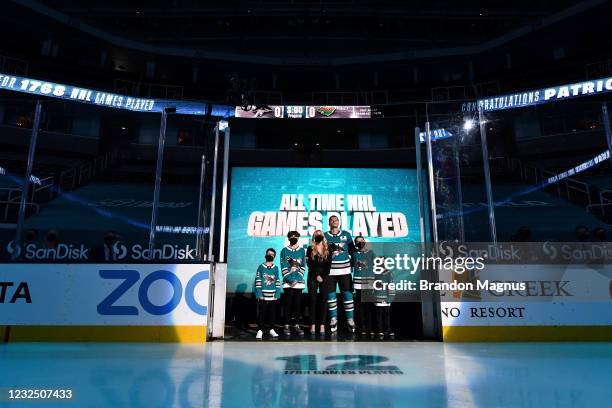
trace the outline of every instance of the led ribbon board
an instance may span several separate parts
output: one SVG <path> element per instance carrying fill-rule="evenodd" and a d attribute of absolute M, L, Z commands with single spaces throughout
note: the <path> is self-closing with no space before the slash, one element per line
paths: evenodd
<path fill-rule="evenodd" d="M 141 112 L 155 112 L 160 113 L 164 108 L 171 107 L 176 108 L 176 114 L 195 115 L 205 115 L 207 106 L 205 103 L 188 101 L 165 99 L 148 99 L 129 96 L 57 83 L 41 80 L 0 73 L 0 90 L 5 90 L 32 94 L 39 96 L 50 97 L 99 106 Z M 227 109 L 221 109 L 215 106 L 212 111 L 229 113 Z"/>
<path fill-rule="evenodd" d="M 377 115 L 371 106 L 294 106 L 272 105 L 253 106 L 243 107 L 239 106 L 235 108 L 235 117 L 242 118 L 263 118 L 282 119 L 287 118 L 294 119 L 341 119 L 352 118 L 367 119 Z"/>
<path fill-rule="evenodd" d="M 605 78 L 546 88 L 493 97 L 478 100 L 478 108 L 484 111 L 494 111 L 535 105 L 564 100 L 575 97 L 603 94 L 612 91 L 612 77 Z"/>
<path fill-rule="evenodd" d="M 579 173 L 589 169 L 597 165 L 606 161 L 610 158 L 610 151 L 606 150 L 591 159 L 572 168 L 556 175 L 548 178 L 544 184 L 545 185 L 552 184 Z"/>

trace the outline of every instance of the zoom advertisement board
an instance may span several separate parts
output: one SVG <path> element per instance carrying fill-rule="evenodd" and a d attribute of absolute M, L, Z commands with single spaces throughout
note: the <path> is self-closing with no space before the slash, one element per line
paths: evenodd
<path fill-rule="evenodd" d="M 44 340 L 50 331 L 64 332 L 67 339 L 106 340 L 111 333 L 116 340 L 130 340 L 130 336 L 141 341 L 158 340 L 162 331 L 168 341 L 180 341 L 196 332 L 201 339 L 205 338 L 208 312 L 210 267 L 205 264 L 59 264 L 3 264 L 0 273 L 0 326 L 4 331 L 5 341 L 27 329 L 30 340 Z M 102 338 L 97 339 L 89 334 L 98 332 Z"/>

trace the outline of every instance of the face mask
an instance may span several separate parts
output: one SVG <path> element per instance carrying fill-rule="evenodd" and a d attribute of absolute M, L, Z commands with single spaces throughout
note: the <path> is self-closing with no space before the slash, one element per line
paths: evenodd
<path fill-rule="evenodd" d="M 294 245 L 297 244 L 298 240 L 298 238 L 292 237 L 293 238 L 289 238 L 289 241 L 290 245 Z"/>
<path fill-rule="evenodd" d="M 267 262 L 272 262 L 274 260 L 274 256 L 272 255 L 266 255 L 265 258 Z"/>
<path fill-rule="evenodd" d="M 319 235 L 314 238 L 315 243 L 321 243 L 323 240 L 323 236 Z"/>
<path fill-rule="evenodd" d="M 365 245 L 365 242 L 361 241 L 360 241 L 355 244 L 355 247 L 359 250 L 363 249 Z"/>

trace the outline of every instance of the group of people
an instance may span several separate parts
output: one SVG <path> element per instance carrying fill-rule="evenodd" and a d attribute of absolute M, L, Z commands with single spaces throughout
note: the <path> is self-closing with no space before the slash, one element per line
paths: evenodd
<path fill-rule="evenodd" d="M 340 229 L 340 219 L 332 215 L 329 219 L 329 231 L 315 230 L 307 250 L 299 242 L 300 232 L 290 231 L 287 236 L 289 245 L 282 249 L 280 255 L 280 272 L 275 262 L 277 251 L 273 248 L 266 249 L 265 260 L 257 269 L 254 286 L 254 292 L 258 302 L 258 324 L 257 339 L 262 339 L 266 329 L 272 338 L 279 337 L 274 329 L 276 303 L 284 292 L 284 336 L 291 336 L 292 332 L 301 337 L 304 333 L 299 324 L 301 309 L 301 299 L 303 288 L 308 287 L 310 326 L 310 335 L 318 333 L 325 336 L 327 317 L 329 313 L 329 330 L 332 334 L 338 331 L 338 310 L 337 287 L 339 289 L 349 331 L 355 333 L 358 324 L 362 336 L 374 336 L 372 329 L 372 316 L 376 314 L 378 337 L 395 336 L 390 326 L 390 307 L 394 294 L 386 285 L 384 290 L 372 290 L 375 278 L 387 283 L 392 281 L 391 272 L 386 270 L 375 275 L 373 266 L 375 255 L 361 235 L 353 239 L 350 233 Z M 355 308 L 357 313 L 357 325 L 355 319 Z"/>

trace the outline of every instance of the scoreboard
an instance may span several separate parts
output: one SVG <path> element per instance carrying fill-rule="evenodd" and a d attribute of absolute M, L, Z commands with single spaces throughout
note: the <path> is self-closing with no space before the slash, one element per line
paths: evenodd
<path fill-rule="evenodd" d="M 238 106 L 235 110 L 235 117 L 240 118 L 265 118 L 288 119 L 310 119 L 315 118 L 319 119 L 354 118 L 365 119 L 379 116 L 376 110 L 369 106 L 313 106 L 291 105 L 253 105 L 245 107 Z"/>

